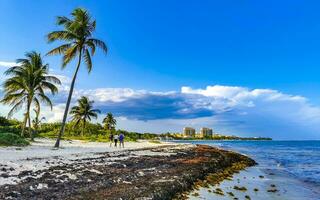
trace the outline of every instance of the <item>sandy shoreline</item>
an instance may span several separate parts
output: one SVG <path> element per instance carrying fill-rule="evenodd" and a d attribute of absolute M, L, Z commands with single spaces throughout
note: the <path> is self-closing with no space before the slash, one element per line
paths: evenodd
<path fill-rule="evenodd" d="M 20 177 L 11 177 L 17 175 L 23 171 L 35 171 L 47 169 L 53 166 L 64 164 L 72 163 L 74 159 L 78 159 L 93 158 L 99 156 L 97 153 L 110 152 L 119 152 L 123 151 L 143 148 L 156 147 L 167 145 L 175 145 L 177 144 L 164 142 L 159 144 L 153 143 L 147 141 L 129 142 L 125 142 L 125 148 L 122 148 L 111 146 L 107 143 L 95 142 L 86 142 L 78 140 L 61 141 L 61 148 L 57 150 L 53 148 L 54 140 L 50 139 L 36 139 L 30 146 L 24 147 L 0 147 L 0 169 L 3 168 L 6 170 L 0 170 L 0 186 L 6 184 L 15 184 L 20 181 Z"/>
<path fill-rule="evenodd" d="M 194 200 L 205 199 L 209 200 L 210 199 L 228 200 L 233 199 L 247 199 L 272 200 L 299 200 L 303 199 L 308 200 L 317 200 L 318 196 L 314 193 L 310 192 L 309 188 L 303 186 L 302 183 L 283 174 L 279 174 L 268 172 L 263 170 L 258 167 L 254 166 L 241 171 L 239 174 L 235 174 L 231 180 L 225 180 L 218 185 L 208 188 L 202 188 L 199 190 L 192 191 L 189 195 L 189 199 Z M 219 188 L 224 194 L 219 194 L 212 192 Z M 245 190 L 234 189 L 235 186 L 247 188 Z M 195 197 L 193 193 L 198 193 L 200 196 Z"/>
<path fill-rule="evenodd" d="M 189 192 L 188 199 L 193 200 L 209 200 L 214 199 L 229 200 L 231 199 L 236 200 L 241 199 L 248 200 L 252 199 L 267 200 L 318 200 L 319 198 L 320 192 L 318 187 L 313 187 L 309 184 L 302 181 L 288 174 L 278 170 L 263 167 L 258 165 L 252 166 L 233 174 L 232 178 L 224 180 L 217 185 L 206 188 L 202 187 Z M 239 188 L 246 188 L 243 190 L 237 188 Z M 221 190 L 218 192 L 214 191 Z"/>
<path fill-rule="evenodd" d="M 40 141 L 35 145 L 17 150 L 12 147 L 0 149 L 1 160 L 0 175 L 1 179 L 0 192 L 0 199 L 120 199 L 171 199 L 192 188 L 197 180 L 205 180 L 208 173 L 221 173 L 225 169 L 238 163 L 246 165 L 253 165 L 254 161 L 247 157 L 233 152 L 221 150 L 213 147 L 170 143 L 155 144 L 144 141 L 137 143 L 127 144 L 127 148 L 122 150 L 106 147 L 105 143 L 100 144 L 96 143 L 83 144 L 76 141 L 64 144 L 64 148 L 59 150 L 52 150 L 50 141 Z M 26 159 L 22 157 L 28 155 Z"/>

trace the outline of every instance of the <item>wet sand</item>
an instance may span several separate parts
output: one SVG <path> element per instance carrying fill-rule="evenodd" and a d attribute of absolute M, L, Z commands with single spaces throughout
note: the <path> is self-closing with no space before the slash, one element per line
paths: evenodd
<path fill-rule="evenodd" d="M 189 199 L 194 200 L 205 199 L 209 200 L 210 199 L 228 200 L 232 199 L 237 200 L 246 199 L 273 200 L 318 200 L 319 196 L 315 192 L 311 190 L 298 180 L 289 177 L 285 174 L 279 174 L 275 171 L 260 169 L 259 166 L 254 166 L 241 171 L 233 176 L 231 180 L 225 180 L 218 185 L 207 188 L 201 188 L 197 190 L 192 191 L 189 195 Z M 215 192 L 217 191 L 223 191 L 221 192 Z"/>

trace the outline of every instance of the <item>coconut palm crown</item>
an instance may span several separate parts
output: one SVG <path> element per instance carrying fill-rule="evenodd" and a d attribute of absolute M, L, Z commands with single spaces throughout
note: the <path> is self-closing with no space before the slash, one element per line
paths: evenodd
<path fill-rule="evenodd" d="M 76 126 L 82 123 L 82 130 L 81 135 L 83 136 L 84 131 L 86 126 L 86 122 L 89 121 L 91 121 L 92 118 L 95 118 L 95 120 L 100 112 L 101 111 L 97 109 L 93 109 L 93 105 L 94 101 L 90 101 L 87 97 L 83 96 L 79 99 L 78 100 L 78 105 L 72 107 L 70 113 L 72 116 L 72 121 L 74 121 Z"/>
<path fill-rule="evenodd" d="M 30 110 L 32 106 L 35 106 L 38 111 L 40 108 L 40 103 L 42 102 L 48 105 L 52 108 L 52 103 L 50 99 L 45 92 L 48 91 L 53 95 L 58 92 L 57 84 L 61 84 L 59 79 L 54 76 L 49 75 L 49 68 L 48 64 L 44 64 L 40 54 L 34 51 L 25 53 L 25 58 L 16 60 L 17 66 L 12 67 L 5 71 L 4 75 L 11 76 L 6 80 L 4 81 L 3 86 L 5 94 L 1 102 L 8 105 L 12 106 L 12 107 L 8 114 L 8 119 L 15 113 L 23 107 L 25 108 L 24 117 L 21 134 L 23 137 L 27 121 L 28 121 L 29 133 L 32 139 L 31 123 L 30 118 Z"/>
<path fill-rule="evenodd" d="M 78 61 L 71 83 L 70 89 L 62 122 L 62 125 L 56 142 L 54 147 L 59 147 L 61 136 L 63 135 L 66 121 L 74 87 L 75 82 L 82 60 L 83 60 L 89 72 L 91 71 L 92 67 L 92 63 L 91 56 L 93 56 L 97 47 L 101 49 L 107 54 L 107 48 L 106 44 L 102 41 L 98 39 L 92 37 L 94 32 L 96 28 L 96 21 L 92 19 L 88 12 L 84 9 L 80 8 L 76 8 L 71 14 L 71 18 L 66 17 L 62 16 L 57 17 L 57 25 L 62 26 L 63 30 L 54 31 L 48 34 L 47 37 L 49 43 L 56 41 L 61 41 L 65 43 L 53 49 L 46 54 L 49 55 L 63 55 L 62 62 L 62 68 L 65 68 L 67 64 L 77 57 Z"/>
<path fill-rule="evenodd" d="M 107 115 L 103 120 L 104 125 L 105 123 L 105 127 L 107 130 L 111 130 L 115 128 L 116 124 L 116 120 L 113 115 L 112 113 L 107 113 Z"/>

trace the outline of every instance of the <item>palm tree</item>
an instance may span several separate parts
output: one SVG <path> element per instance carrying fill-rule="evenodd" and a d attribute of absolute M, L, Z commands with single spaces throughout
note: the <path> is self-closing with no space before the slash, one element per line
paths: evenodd
<path fill-rule="evenodd" d="M 77 65 L 72 79 L 68 97 L 65 109 L 61 127 L 55 146 L 57 149 L 59 146 L 61 137 L 64 132 L 65 128 L 66 121 L 71 100 L 74 88 L 75 82 L 80 65 L 83 59 L 87 67 L 88 72 L 90 72 L 92 68 L 92 63 L 91 56 L 94 55 L 96 47 L 101 48 L 107 54 L 107 48 L 106 44 L 102 41 L 98 39 L 92 38 L 93 33 L 96 27 L 96 21 L 91 18 L 88 12 L 85 9 L 77 8 L 71 13 L 72 19 L 63 16 L 57 17 L 57 25 L 63 26 L 63 30 L 54 31 L 48 34 L 47 38 L 49 43 L 59 40 L 60 41 L 67 42 L 58 47 L 53 49 L 46 54 L 49 55 L 56 55 L 58 54 L 63 55 L 62 68 L 65 68 L 68 63 L 76 57 L 78 57 Z"/>
<path fill-rule="evenodd" d="M 33 140 L 33 136 L 31 128 L 30 114 L 30 110 L 33 105 L 38 109 L 40 109 L 40 102 L 43 102 L 48 105 L 52 108 L 52 104 L 50 98 L 46 95 L 45 91 L 49 91 L 53 96 L 58 90 L 55 84 L 61 84 L 59 79 L 54 76 L 48 75 L 49 71 L 49 65 L 43 63 L 42 59 L 40 54 L 34 51 L 25 53 L 26 58 L 20 59 L 16 61 L 18 65 L 10 68 L 4 72 L 5 75 L 10 76 L 3 84 L 5 94 L 1 102 L 8 105 L 12 106 L 12 107 L 8 114 L 9 119 L 15 112 L 19 110 L 24 106 L 25 106 L 24 120 L 23 121 L 21 135 L 24 136 L 24 133 L 27 121 L 28 121 L 29 133 L 32 140 Z"/>
<path fill-rule="evenodd" d="M 82 128 L 81 135 L 82 137 L 86 126 L 86 122 L 89 121 L 91 121 L 91 118 L 97 118 L 97 114 L 100 113 L 100 110 L 91 108 L 94 107 L 91 105 L 95 102 L 94 101 L 90 101 L 87 97 L 83 96 L 79 99 L 78 100 L 78 105 L 72 107 L 70 113 L 72 116 L 72 121 L 74 121 L 76 126 L 82 123 Z"/>
<path fill-rule="evenodd" d="M 105 127 L 107 130 L 111 130 L 115 128 L 116 124 L 116 120 L 113 115 L 112 113 L 107 113 L 107 115 L 103 120 L 104 125 L 105 123 Z"/>
<path fill-rule="evenodd" d="M 33 109 L 33 110 L 35 113 L 35 117 L 32 121 L 32 126 L 35 132 L 36 135 L 38 131 L 38 129 L 40 125 L 43 120 L 46 120 L 45 116 L 44 118 L 43 116 L 40 120 L 39 118 L 40 114 L 40 107 L 36 108 L 38 109 Z"/>

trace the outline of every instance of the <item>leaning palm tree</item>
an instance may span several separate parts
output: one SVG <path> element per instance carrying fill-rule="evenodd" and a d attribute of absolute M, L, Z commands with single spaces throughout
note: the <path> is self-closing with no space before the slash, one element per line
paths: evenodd
<path fill-rule="evenodd" d="M 83 59 L 87 67 L 88 72 L 90 72 L 92 68 L 92 63 L 91 56 L 94 55 L 96 47 L 101 48 L 107 54 L 107 48 L 106 44 L 102 41 L 91 37 L 96 27 L 96 21 L 91 18 L 88 12 L 85 9 L 77 8 L 71 13 L 72 17 L 71 19 L 63 16 L 57 17 L 57 25 L 63 26 L 63 30 L 54 31 L 48 34 L 47 38 L 49 43 L 59 40 L 60 41 L 67 42 L 58 47 L 53 49 L 46 54 L 49 55 L 56 55 L 58 54 L 63 55 L 62 68 L 65 68 L 68 63 L 77 57 L 78 60 L 76 68 L 72 79 L 68 97 L 63 117 L 62 124 L 57 140 L 54 147 L 59 147 L 61 137 L 64 133 L 66 121 L 71 100 L 74 88 L 75 81 L 82 61 Z"/>
<path fill-rule="evenodd" d="M 115 128 L 116 124 L 116 120 L 113 115 L 112 113 L 107 113 L 107 115 L 103 120 L 103 124 L 104 122 L 105 127 L 107 130 L 111 130 Z"/>
<path fill-rule="evenodd" d="M 10 76 L 3 84 L 5 94 L 1 102 L 8 105 L 12 106 L 12 107 L 8 114 L 9 119 L 14 113 L 20 109 L 25 106 L 24 120 L 23 121 L 21 135 L 24 136 L 24 134 L 27 122 L 28 120 L 29 133 L 32 140 L 33 140 L 33 136 L 31 128 L 30 114 L 30 110 L 33 105 L 38 109 L 40 109 L 40 103 L 43 102 L 48 105 L 52 108 L 52 104 L 50 99 L 45 92 L 48 91 L 53 95 L 58 91 L 56 84 L 60 84 L 60 80 L 54 76 L 48 75 L 49 71 L 49 65 L 43 63 L 42 59 L 40 54 L 34 51 L 25 54 L 26 58 L 17 60 L 17 66 L 12 67 L 5 71 L 4 75 Z"/>
<path fill-rule="evenodd" d="M 70 113 L 72 116 L 72 121 L 76 122 L 75 123 L 75 126 L 77 126 L 81 123 L 82 123 L 82 127 L 81 136 L 83 136 L 84 131 L 86 127 L 86 123 L 87 121 L 91 121 L 92 118 L 97 118 L 97 114 L 101 111 L 97 109 L 93 109 L 93 105 L 94 101 L 90 101 L 87 97 L 83 96 L 79 99 L 78 100 L 78 105 L 72 107 Z"/>

